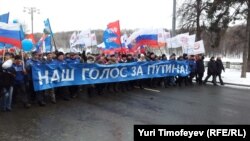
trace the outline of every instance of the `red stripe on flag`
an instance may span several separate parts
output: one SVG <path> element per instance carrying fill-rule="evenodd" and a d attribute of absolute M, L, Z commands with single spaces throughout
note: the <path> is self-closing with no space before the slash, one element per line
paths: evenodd
<path fill-rule="evenodd" d="M 19 48 L 21 48 L 21 42 L 22 41 L 11 38 L 8 38 L 0 36 L 0 42 L 6 43 L 10 44 Z"/>

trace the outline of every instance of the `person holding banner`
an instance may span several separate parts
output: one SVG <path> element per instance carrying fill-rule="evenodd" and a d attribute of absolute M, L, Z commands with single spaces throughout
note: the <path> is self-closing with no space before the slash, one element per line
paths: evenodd
<path fill-rule="evenodd" d="M 124 92 L 129 89 L 128 88 L 129 83 L 125 81 L 126 82 L 120 82 L 120 88 L 122 92 Z M 121 63 L 127 63 L 127 55 L 126 54 L 122 54 L 121 57 L 120 61 L 118 62 Z"/>
<path fill-rule="evenodd" d="M 56 99 L 55 92 L 54 88 L 49 89 L 45 90 L 45 95 L 47 95 L 51 98 L 51 102 L 54 104 L 56 104 Z M 56 64 L 56 61 L 54 60 L 51 52 L 49 52 L 48 54 L 47 52 L 46 59 L 45 63 L 49 65 L 54 64 Z"/>
<path fill-rule="evenodd" d="M 195 57 L 194 55 L 191 55 L 188 61 L 189 63 L 190 69 L 190 73 L 188 79 L 189 84 L 192 85 L 193 85 L 193 82 L 192 81 L 196 74 L 196 70 L 197 68 L 196 64 Z"/>
<path fill-rule="evenodd" d="M 57 87 L 55 90 L 57 95 L 61 95 L 63 99 L 63 100 L 68 101 L 70 100 L 70 96 L 69 93 L 68 88 L 67 86 L 63 86 L 61 87 Z M 56 62 L 59 66 L 62 65 L 62 66 L 67 64 L 67 63 L 64 59 L 64 53 L 62 52 L 58 52 L 57 54 L 57 58 Z"/>
<path fill-rule="evenodd" d="M 118 83 L 116 82 L 111 82 L 113 83 L 108 83 L 107 86 L 107 90 L 108 88 L 109 92 L 114 93 L 114 92 L 118 92 Z M 107 61 L 108 66 L 110 64 L 117 64 L 118 62 L 116 56 L 115 58 L 115 54 L 111 54 L 108 58 L 108 63 Z"/>
<path fill-rule="evenodd" d="M 168 86 L 176 86 L 176 81 L 174 76 L 170 76 L 166 78 L 168 79 L 167 80 Z M 176 61 L 176 54 L 174 53 L 170 56 L 169 60 L 172 61 Z M 165 84 L 165 86 L 166 86 L 166 85 Z"/>
<path fill-rule="evenodd" d="M 31 94 L 32 101 L 33 100 L 37 100 L 40 107 L 41 106 L 45 106 L 46 104 L 44 100 L 44 91 L 34 91 L 34 88 L 32 78 L 32 66 L 34 66 L 34 65 L 38 66 L 42 64 L 41 58 L 41 54 L 39 52 L 35 51 L 36 52 L 32 52 L 32 58 L 26 61 L 26 68 L 28 75 L 29 87 L 29 91 Z"/>
<path fill-rule="evenodd" d="M 102 95 L 104 90 L 106 86 L 106 84 L 105 83 L 101 83 L 99 84 L 95 84 L 97 90 L 97 94 L 100 95 Z M 96 63 L 98 64 L 102 64 L 102 65 L 107 63 L 106 57 L 104 55 L 103 53 L 99 58 L 100 59 L 96 58 Z"/>
<path fill-rule="evenodd" d="M 70 55 L 68 59 L 66 59 L 67 64 L 79 64 L 81 60 L 80 59 L 80 58 L 76 53 L 72 52 L 68 55 Z M 69 86 L 68 88 L 70 95 L 71 98 L 76 98 L 77 96 L 78 90 L 79 92 L 79 86 L 75 85 L 77 86 Z"/>

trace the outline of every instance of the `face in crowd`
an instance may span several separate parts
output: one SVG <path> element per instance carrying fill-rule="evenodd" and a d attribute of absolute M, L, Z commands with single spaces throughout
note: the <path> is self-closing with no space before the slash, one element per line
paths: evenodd
<path fill-rule="evenodd" d="M 40 55 L 37 53 L 33 53 L 33 59 L 35 60 L 39 60 L 40 59 Z"/>
<path fill-rule="evenodd" d="M 5 54 L 5 60 L 7 60 L 11 59 L 11 54 L 7 53 L 9 54 Z"/>
<path fill-rule="evenodd" d="M 64 59 L 64 55 L 62 54 L 58 56 L 58 60 L 61 61 L 65 60 Z"/>
<path fill-rule="evenodd" d="M 22 63 L 21 57 L 16 57 L 15 62 L 15 64 L 19 65 L 23 64 Z"/>
<path fill-rule="evenodd" d="M 47 55 L 47 60 L 52 60 L 53 59 L 53 55 L 50 53 L 48 54 Z"/>

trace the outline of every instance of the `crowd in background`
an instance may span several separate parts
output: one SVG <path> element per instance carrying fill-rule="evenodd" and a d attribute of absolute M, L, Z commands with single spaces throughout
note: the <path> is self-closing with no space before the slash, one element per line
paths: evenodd
<path fill-rule="evenodd" d="M 7 52 L 0 59 L 0 103 L 2 111 L 12 111 L 12 104 L 19 100 L 21 100 L 25 108 L 30 108 L 32 104 L 37 103 L 41 106 L 45 106 L 49 102 L 56 104 L 58 99 L 62 99 L 68 101 L 73 98 L 76 98 L 80 94 L 82 89 L 86 89 L 87 94 L 91 97 L 94 93 L 101 95 L 105 93 L 119 93 L 129 91 L 136 87 L 142 89 L 146 87 L 154 88 L 159 87 L 165 87 L 165 88 L 178 86 L 178 87 L 194 85 L 194 79 L 198 85 L 203 85 L 207 83 L 208 79 L 212 76 L 212 81 L 213 85 L 217 85 L 216 78 L 218 75 L 221 86 L 224 84 L 221 78 L 221 74 L 222 70 L 225 70 L 220 57 L 215 60 L 213 56 L 208 63 L 207 75 L 205 79 L 203 80 L 205 70 L 204 61 L 204 56 L 200 55 L 190 55 L 184 54 L 180 56 L 176 56 L 173 52 L 168 59 L 165 54 L 158 56 L 151 52 L 136 55 L 116 53 L 110 55 L 100 54 L 97 55 L 83 52 L 84 53 L 71 53 L 55 52 L 43 54 L 36 52 L 32 52 L 31 57 L 27 54 L 17 55 Z M 190 73 L 187 77 L 175 76 L 171 76 L 159 78 L 142 79 L 122 82 L 116 82 L 77 86 L 70 86 L 58 87 L 40 91 L 34 91 L 33 85 L 31 68 L 34 64 L 38 65 L 43 63 L 50 64 L 68 64 L 87 63 L 110 64 L 151 61 L 158 61 L 160 60 L 166 60 L 175 61 L 173 60 L 186 61 L 189 65 L 190 69 Z M 3 64 L 9 60 L 13 60 L 13 64 L 7 68 L 3 67 Z"/>

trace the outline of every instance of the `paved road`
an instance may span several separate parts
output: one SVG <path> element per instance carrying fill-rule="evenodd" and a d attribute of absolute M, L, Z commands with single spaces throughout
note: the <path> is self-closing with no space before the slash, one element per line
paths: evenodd
<path fill-rule="evenodd" d="M 0 141 L 76 141 L 133 141 L 133 125 L 136 124 L 250 124 L 250 97 L 249 90 L 238 89 L 223 87 L 216 87 L 208 85 L 209 86 L 174 88 L 157 88 L 158 91 L 142 90 L 136 89 L 126 93 L 112 94 L 105 94 L 101 96 L 96 95 L 90 98 L 82 94 L 80 98 L 69 101 L 60 101 L 55 105 L 49 104 L 45 107 L 34 106 L 27 110 L 17 106 L 15 107 L 13 112 L 5 113 L 0 113 Z"/>

